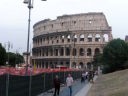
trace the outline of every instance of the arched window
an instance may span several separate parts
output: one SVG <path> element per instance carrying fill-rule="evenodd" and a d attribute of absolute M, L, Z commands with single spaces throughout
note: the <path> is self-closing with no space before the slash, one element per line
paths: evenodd
<path fill-rule="evenodd" d="M 101 39 L 99 34 L 96 34 L 95 36 L 95 40 L 96 42 L 100 42 Z"/>
<path fill-rule="evenodd" d="M 108 34 L 104 34 L 103 36 L 103 40 L 104 42 L 108 42 Z"/>
<path fill-rule="evenodd" d="M 58 49 L 55 49 L 55 56 L 58 56 Z"/>
<path fill-rule="evenodd" d="M 65 38 L 63 34 L 61 37 L 62 41 L 63 44 L 64 42 L 64 38 Z"/>
<path fill-rule="evenodd" d="M 88 42 L 92 42 L 92 34 L 89 34 L 87 38 Z"/>
<path fill-rule="evenodd" d="M 87 69 L 91 69 L 91 63 L 89 61 L 87 64 Z"/>
<path fill-rule="evenodd" d="M 67 37 L 67 43 L 68 41 L 69 43 L 71 38 L 69 34 Z"/>
<path fill-rule="evenodd" d="M 48 49 L 46 49 L 46 56 L 48 56 Z"/>
<path fill-rule="evenodd" d="M 84 56 L 84 49 L 82 48 L 80 48 L 79 53 L 80 56 Z"/>
<path fill-rule="evenodd" d="M 79 64 L 79 68 L 84 68 L 84 66 L 83 62 L 80 62 Z"/>
<path fill-rule="evenodd" d="M 76 42 L 77 42 L 77 35 L 73 35 L 73 41 Z"/>
<path fill-rule="evenodd" d="M 66 48 L 66 56 L 69 56 L 70 54 L 70 49 L 68 48 Z"/>
<path fill-rule="evenodd" d="M 76 68 L 76 62 L 73 62 L 72 65 L 73 68 Z"/>
<path fill-rule="evenodd" d="M 75 56 L 76 56 L 76 48 L 73 48 L 73 52 L 72 55 Z"/>
<path fill-rule="evenodd" d="M 99 54 L 100 53 L 100 49 L 98 48 L 96 48 L 95 51 L 95 55 Z"/>
<path fill-rule="evenodd" d="M 60 56 L 63 56 L 64 54 L 64 49 L 62 47 L 60 50 Z"/>
<path fill-rule="evenodd" d="M 53 56 L 53 49 L 50 49 L 50 56 Z"/>
<path fill-rule="evenodd" d="M 42 54 L 43 57 L 44 55 L 44 49 L 42 47 L 41 51 L 42 50 L 41 54 Z"/>
<path fill-rule="evenodd" d="M 80 37 L 80 41 L 84 41 L 84 34 L 81 34 Z"/>
<path fill-rule="evenodd" d="M 91 53 L 91 48 L 88 48 L 87 51 L 87 56 L 91 56 L 92 52 Z"/>

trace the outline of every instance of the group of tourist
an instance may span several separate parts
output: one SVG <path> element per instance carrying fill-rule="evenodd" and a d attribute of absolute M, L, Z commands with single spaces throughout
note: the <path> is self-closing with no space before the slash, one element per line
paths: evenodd
<path fill-rule="evenodd" d="M 90 71 L 86 71 L 82 73 L 81 78 L 81 83 L 85 82 L 85 80 L 88 80 L 88 82 L 93 83 L 93 80 L 94 76 L 97 72 L 96 70 L 95 72 L 92 70 L 88 70 Z"/>
<path fill-rule="evenodd" d="M 88 80 L 88 82 L 93 83 L 93 79 L 95 74 L 97 73 L 91 70 L 90 71 L 86 71 L 82 73 L 81 78 L 81 83 L 85 82 L 85 80 Z M 58 76 L 59 75 L 56 75 L 54 81 L 54 88 L 55 86 L 54 96 L 59 96 L 60 88 L 61 81 L 60 80 Z M 70 93 L 69 92 L 70 96 L 72 96 L 72 91 L 73 77 L 70 75 L 72 74 L 68 74 L 67 78 L 66 79 L 66 85 L 69 89 L 69 91 Z"/>
<path fill-rule="evenodd" d="M 60 88 L 60 84 L 61 82 L 57 74 L 54 80 L 54 88 L 55 86 L 54 96 L 56 96 L 56 94 L 59 96 Z M 66 79 L 66 85 L 69 89 L 70 93 L 70 96 L 72 96 L 72 90 L 73 78 L 70 73 L 69 75 L 68 73 L 68 77 Z"/>

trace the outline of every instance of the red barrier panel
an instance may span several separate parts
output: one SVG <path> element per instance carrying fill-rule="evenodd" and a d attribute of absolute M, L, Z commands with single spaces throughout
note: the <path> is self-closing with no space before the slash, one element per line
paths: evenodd
<path fill-rule="evenodd" d="M 67 69 L 61 68 L 63 69 L 58 68 L 60 69 L 56 68 L 54 69 L 50 68 L 46 69 L 42 68 L 36 68 L 36 69 L 28 67 L 28 75 L 31 75 L 29 74 L 33 75 L 42 73 L 46 73 L 57 72 L 61 72 L 74 71 L 79 71 L 79 69 L 71 69 L 65 68 Z M 14 75 L 21 75 L 21 76 L 25 75 L 25 71 L 26 71 L 25 67 L 13 68 L 15 67 L 0 67 L 0 75 L 2 75 L 8 73 Z"/>

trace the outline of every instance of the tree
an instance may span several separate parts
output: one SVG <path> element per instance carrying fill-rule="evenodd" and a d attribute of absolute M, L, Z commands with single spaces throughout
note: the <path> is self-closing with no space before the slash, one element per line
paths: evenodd
<path fill-rule="evenodd" d="M 119 39 L 115 39 L 111 41 L 104 47 L 103 54 L 103 61 L 105 65 L 106 68 L 111 72 L 118 70 L 125 69 L 124 65 L 125 63 L 128 59 L 128 44 L 123 40 Z"/>
<path fill-rule="evenodd" d="M 9 65 L 15 67 L 16 63 L 17 64 L 23 63 L 23 56 L 22 56 L 18 53 L 14 54 L 16 53 L 8 52 L 10 53 L 6 53 L 8 54 L 6 55 L 10 57 L 5 59 L 8 61 L 9 58 Z"/>
<path fill-rule="evenodd" d="M 6 51 L 4 47 L 3 47 L 1 43 L 0 44 L 0 66 L 3 65 L 7 64 L 6 63 Z"/>
<path fill-rule="evenodd" d="M 103 54 L 102 54 L 98 53 L 100 54 L 95 54 L 93 58 L 93 66 L 97 69 L 99 65 L 100 67 L 102 64 L 102 58 Z"/>

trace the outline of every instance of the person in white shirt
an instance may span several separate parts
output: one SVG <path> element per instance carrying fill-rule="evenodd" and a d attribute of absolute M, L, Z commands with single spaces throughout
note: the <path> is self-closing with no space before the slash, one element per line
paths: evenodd
<path fill-rule="evenodd" d="M 70 91 L 70 96 L 72 96 L 72 90 L 73 78 L 70 73 L 69 75 L 68 73 L 68 77 L 66 79 L 66 84 Z"/>

